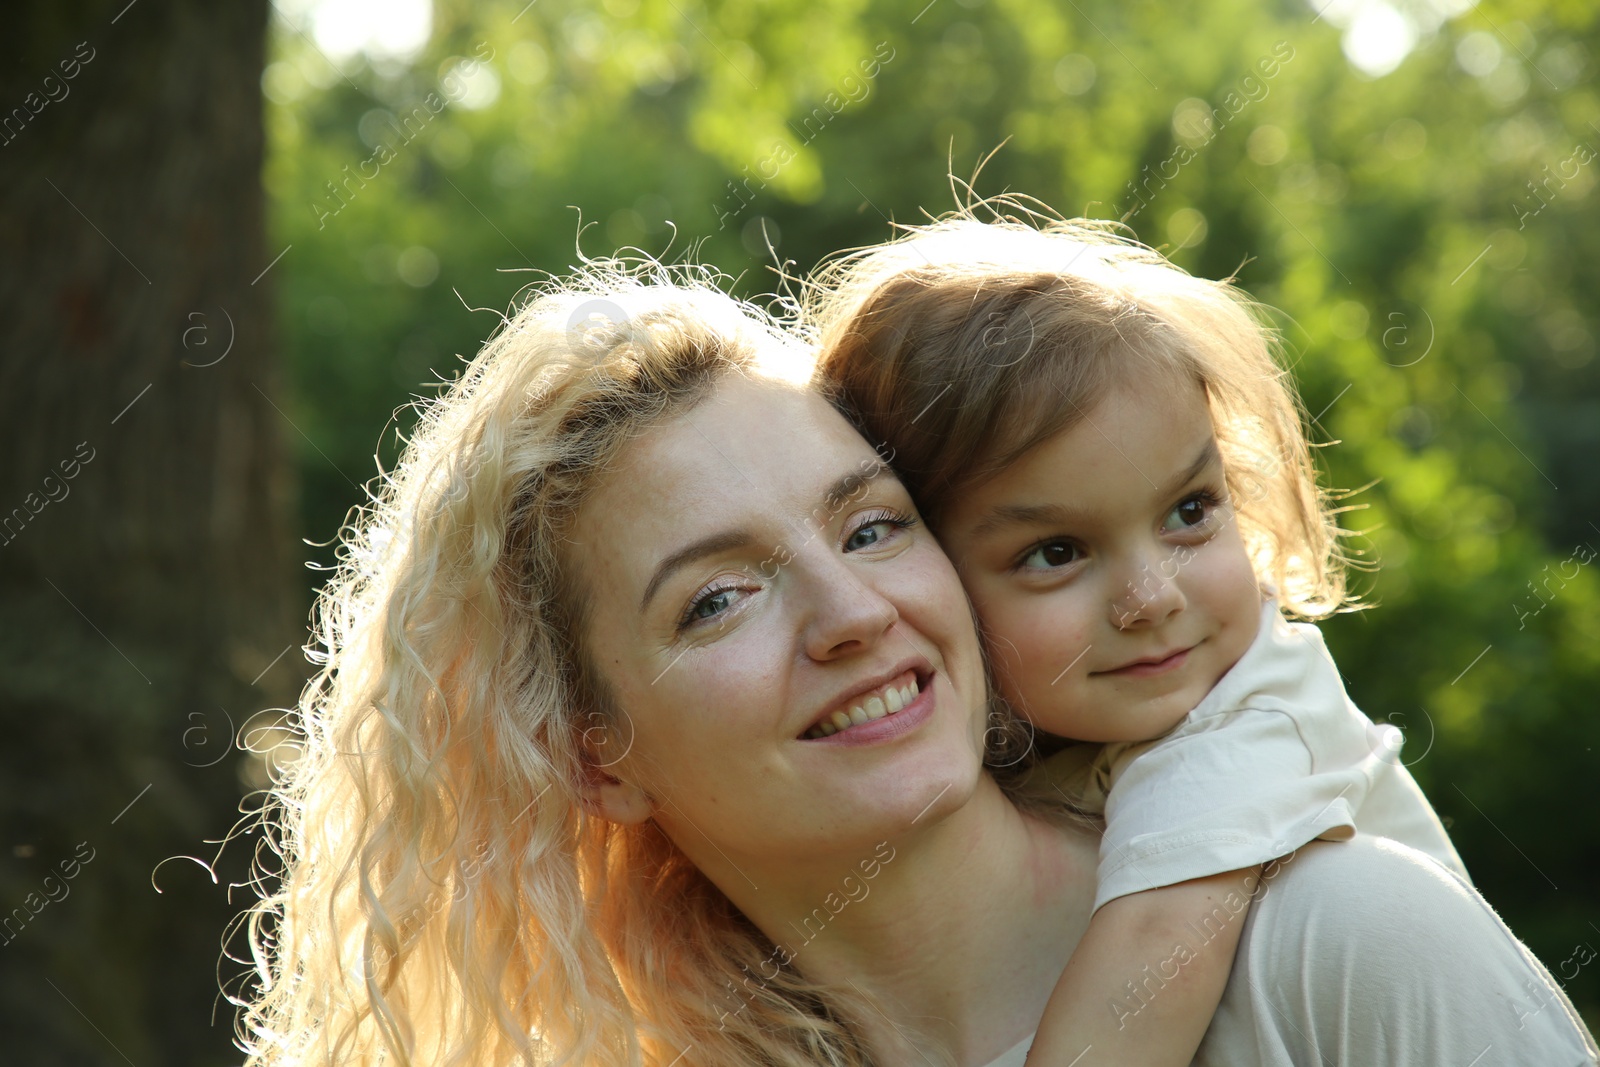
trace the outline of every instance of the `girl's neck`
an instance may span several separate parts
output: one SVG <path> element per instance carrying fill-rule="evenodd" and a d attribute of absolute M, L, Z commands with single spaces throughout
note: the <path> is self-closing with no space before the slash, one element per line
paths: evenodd
<path fill-rule="evenodd" d="M 1087 830 L 1051 825 L 1020 813 L 986 773 L 967 803 L 946 817 L 890 840 L 886 847 L 866 850 L 858 860 L 785 871 L 769 870 L 755 879 L 763 888 L 753 891 L 748 880 L 717 880 L 736 905 L 779 946 L 778 963 L 792 953 L 792 966 L 813 980 L 873 997 L 886 1015 L 868 1008 L 868 1018 L 853 1020 L 881 1063 L 982 1064 L 1010 1048 L 1035 1028 L 1054 984 L 1090 918 L 1098 844 Z"/>

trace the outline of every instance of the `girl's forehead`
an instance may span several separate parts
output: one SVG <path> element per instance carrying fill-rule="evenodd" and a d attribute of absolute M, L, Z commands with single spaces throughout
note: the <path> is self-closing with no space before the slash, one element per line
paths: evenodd
<path fill-rule="evenodd" d="M 1070 460 L 1074 453 L 1094 458 L 1087 461 L 1102 466 L 1122 467 L 1142 485 L 1148 481 L 1144 466 L 1168 462 L 1188 461 L 1194 451 L 1214 439 L 1214 424 L 1205 392 L 1198 384 L 1169 377 L 1165 380 L 1128 379 L 1113 384 L 1091 409 L 1067 429 L 1049 438 L 1040 450 L 1056 445 L 1058 460 Z"/>
<path fill-rule="evenodd" d="M 1215 438 L 1211 414 L 1203 388 L 1191 383 L 1132 380 L 1113 385 L 1099 401 L 1070 426 L 1046 439 L 1039 447 L 1020 459 L 1018 465 L 1050 465 L 1052 477 L 1122 474 L 1133 478 L 1130 491 L 1147 484 L 1150 467 L 1189 461 L 1193 453 L 1206 447 Z"/>
<path fill-rule="evenodd" d="M 1010 462 L 989 467 L 985 478 L 960 494 L 945 516 L 944 527 L 958 556 L 966 543 L 1044 524 L 1087 529 L 1109 515 L 1144 512 L 1161 505 L 1219 459 L 1206 393 L 1198 384 L 1130 381 L 1113 387 L 1081 416 Z"/>

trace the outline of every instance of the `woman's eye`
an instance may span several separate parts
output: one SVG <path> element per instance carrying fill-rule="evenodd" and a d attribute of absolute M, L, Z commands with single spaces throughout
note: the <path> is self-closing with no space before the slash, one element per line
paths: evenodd
<path fill-rule="evenodd" d="M 891 536 L 894 528 L 892 523 L 886 520 L 869 524 L 858 529 L 848 537 L 844 546 L 846 551 L 854 551 L 874 545 L 886 539 Z"/>
<path fill-rule="evenodd" d="M 731 605 L 734 593 L 730 590 L 725 590 L 714 594 L 699 601 L 694 610 L 694 617 L 698 619 L 708 618 L 725 610 Z"/>
<path fill-rule="evenodd" d="M 865 522 L 850 533 L 843 543 L 844 552 L 853 552 L 872 547 L 891 539 L 898 533 L 916 525 L 918 520 L 901 513 L 880 513 L 869 516 Z"/>
<path fill-rule="evenodd" d="M 680 622 L 680 629 L 714 618 L 726 612 L 736 600 L 740 590 L 735 588 L 711 589 L 692 602 Z"/>
<path fill-rule="evenodd" d="M 1063 567 L 1077 561 L 1082 556 L 1075 544 L 1065 541 L 1054 541 L 1035 546 L 1021 561 L 1020 566 L 1024 569 L 1050 569 Z"/>

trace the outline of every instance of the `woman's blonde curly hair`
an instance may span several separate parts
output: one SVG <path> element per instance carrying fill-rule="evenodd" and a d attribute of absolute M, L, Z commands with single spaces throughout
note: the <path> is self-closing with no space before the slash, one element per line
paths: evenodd
<path fill-rule="evenodd" d="M 1304 618 L 1323 618 L 1347 605 L 1344 553 L 1330 493 L 1319 489 L 1295 384 L 1277 360 L 1279 341 L 1262 308 L 1229 282 L 1195 278 L 1108 223 L 1050 217 L 1020 199 L 1002 198 L 970 205 L 926 225 L 904 226 L 895 241 L 841 254 L 803 283 L 799 300 L 805 332 L 821 347 L 821 373 L 836 401 L 873 444 L 893 452 L 896 468 L 933 526 L 951 498 L 1081 420 L 1113 385 L 1187 376 L 1205 389 L 1237 519 L 1258 576 L 1275 586 L 1285 609 Z"/>
<path fill-rule="evenodd" d="M 437 399 L 425 403 L 400 463 L 343 533 L 339 564 L 314 613 L 316 675 L 287 725 L 300 755 L 277 772 L 262 818 L 276 868 L 257 872 L 272 888 L 244 918 L 257 982 L 235 1000 L 248 1067 L 397 1064 L 454 1067 L 526 1064 L 854 1067 L 871 1061 L 850 1023 L 862 1005 L 787 968 L 752 992 L 747 980 L 774 947 L 653 824 L 615 825 L 584 808 L 610 708 L 582 649 L 581 591 L 562 561 L 563 538 L 590 488 L 643 430 L 694 405 L 730 374 L 767 375 L 771 357 L 812 368 L 813 355 L 760 312 L 723 294 L 708 270 L 605 262 L 542 286 Z M 1014 737 L 993 732 L 990 763 L 1001 763 Z"/>

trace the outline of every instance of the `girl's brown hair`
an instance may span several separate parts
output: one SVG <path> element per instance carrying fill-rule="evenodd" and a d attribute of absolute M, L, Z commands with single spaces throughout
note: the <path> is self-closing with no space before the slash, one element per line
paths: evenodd
<path fill-rule="evenodd" d="M 953 497 L 1081 420 L 1115 384 L 1175 375 L 1197 381 L 1206 393 L 1237 519 L 1258 576 L 1276 585 L 1283 607 L 1307 619 L 1328 616 L 1346 604 L 1344 555 L 1328 492 L 1319 489 L 1294 384 L 1277 359 L 1278 338 L 1261 308 L 1230 282 L 1194 278 L 1156 252 L 1095 221 L 1003 217 L 984 223 L 968 208 L 924 226 L 911 226 L 889 243 L 845 254 L 820 268 L 802 292 L 802 321 L 821 346 L 821 371 L 839 405 L 873 443 L 885 449 L 932 526 Z"/>

